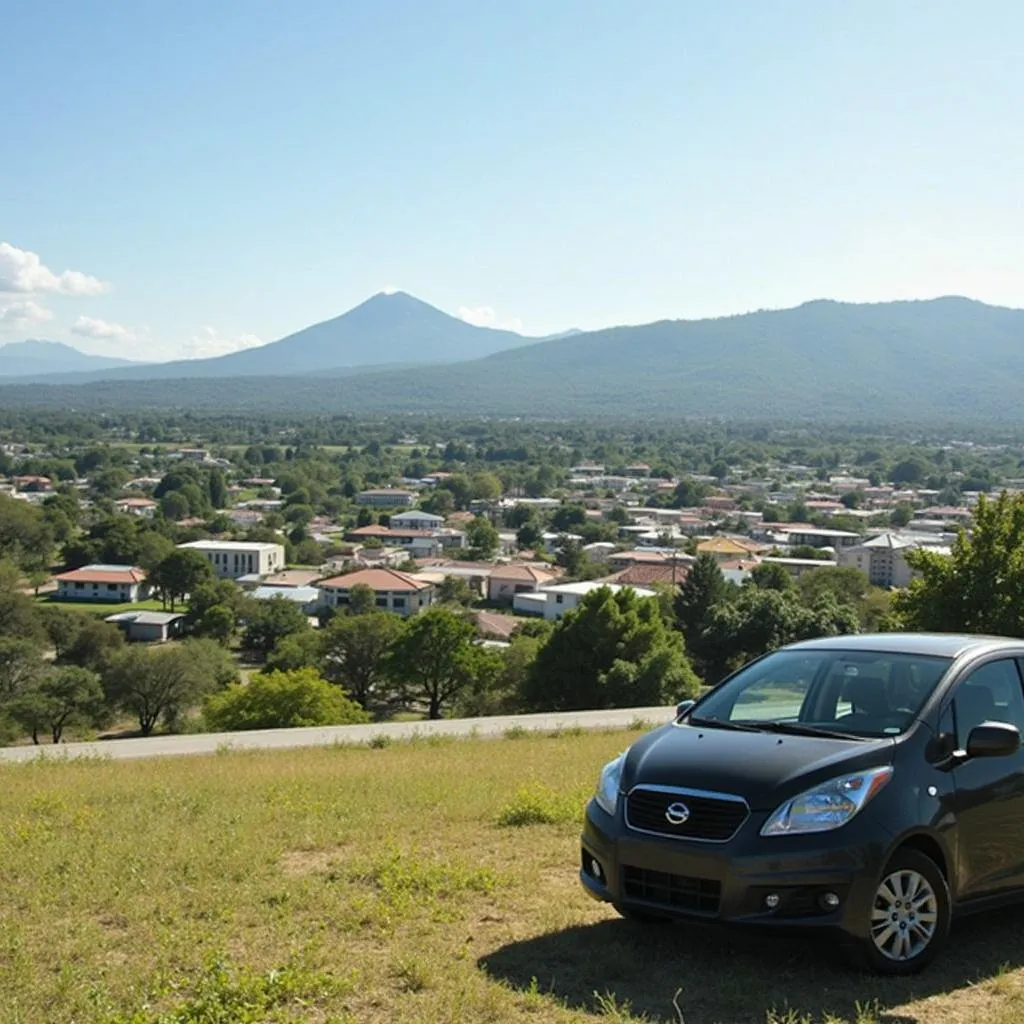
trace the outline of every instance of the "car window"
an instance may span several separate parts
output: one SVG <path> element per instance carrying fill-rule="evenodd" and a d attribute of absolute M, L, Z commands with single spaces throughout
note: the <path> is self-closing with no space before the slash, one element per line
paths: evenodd
<path fill-rule="evenodd" d="M 1015 661 L 1011 659 L 1002 659 L 985 664 L 972 672 L 957 686 L 954 696 L 954 706 L 957 729 L 957 740 L 960 746 L 965 744 L 971 729 L 987 721 L 1000 722 L 1013 725 L 1024 732 L 1024 693 L 1019 672 Z"/>
<path fill-rule="evenodd" d="M 950 659 L 899 652 L 825 649 L 809 651 L 781 650 L 747 666 L 698 703 L 693 713 L 694 721 L 713 720 L 739 722 L 792 722 L 865 736 L 895 735 L 908 728 L 949 667 Z"/>

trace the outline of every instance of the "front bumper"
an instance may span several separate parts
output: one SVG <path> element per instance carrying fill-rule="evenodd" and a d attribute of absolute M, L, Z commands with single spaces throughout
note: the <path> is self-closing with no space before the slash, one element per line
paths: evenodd
<path fill-rule="evenodd" d="M 586 891 L 595 898 L 623 908 L 681 918 L 699 918 L 737 924 L 834 929 L 858 939 L 868 936 L 868 913 L 892 837 L 863 812 L 839 830 L 802 836 L 762 837 L 759 833 L 768 813 L 752 812 L 735 836 L 726 843 L 704 842 L 642 834 L 625 827 L 621 802 L 617 814 L 611 817 L 592 800 L 588 806 L 582 838 L 580 879 Z M 833 907 L 831 893 L 840 901 Z"/>

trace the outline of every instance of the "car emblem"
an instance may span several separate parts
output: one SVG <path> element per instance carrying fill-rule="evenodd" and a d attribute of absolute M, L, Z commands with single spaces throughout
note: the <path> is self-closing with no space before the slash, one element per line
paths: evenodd
<path fill-rule="evenodd" d="M 682 825 L 690 818 L 690 811 L 688 807 L 681 802 L 674 802 L 665 810 L 665 818 L 671 824 L 677 826 Z"/>

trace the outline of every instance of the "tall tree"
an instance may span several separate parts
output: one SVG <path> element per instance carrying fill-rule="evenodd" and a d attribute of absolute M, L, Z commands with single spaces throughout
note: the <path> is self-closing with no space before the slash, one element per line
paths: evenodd
<path fill-rule="evenodd" d="M 699 682 L 687 658 L 682 636 L 666 624 L 657 600 L 639 597 L 630 587 L 614 593 L 604 586 L 587 594 L 576 608 L 567 614 L 556 626 L 548 641 L 541 647 L 520 691 L 525 707 L 536 710 L 574 710 L 654 705 L 698 693 Z"/>
<path fill-rule="evenodd" d="M 213 581 L 214 573 L 208 560 L 197 550 L 180 548 L 175 550 L 155 567 L 149 577 L 149 583 L 160 593 L 165 606 L 169 601 L 171 611 L 174 611 L 177 601 L 184 601 L 198 586 Z"/>
<path fill-rule="evenodd" d="M 386 695 L 382 692 L 387 680 L 387 653 L 403 628 L 401 619 L 392 613 L 381 612 L 376 614 L 353 616 L 336 616 L 320 633 L 320 654 L 323 674 L 328 680 L 341 686 L 360 705 L 367 707 L 373 702 L 379 702 Z"/>
<path fill-rule="evenodd" d="M 918 575 L 905 590 L 894 595 L 893 605 L 906 629 L 982 633 L 1024 638 L 1024 495 L 1014 495 L 1004 492 L 994 500 L 981 497 L 975 510 L 973 531 L 969 535 L 961 529 L 948 556 L 925 549 L 906 552 L 905 559 Z"/>
<path fill-rule="evenodd" d="M 706 553 L 698 555 L 678 589 L 674 606 L 677 624 L 685 640 L 688 652 L 699 674 L 706 677 L 706 663 L 711 652 L 705 649 L 703 637 L 712 609 L 730 598 L 734 590 L 725 580 L 718 562 L 712 554 Z"/>
<path fill-rule="evenodd" d="M 242 643 L 247 649 L 261 653 L 265 656 L 271 652 L 282 639 L 288 636 L 308 630 L 310 626 L 306 615 L 297 604 L 283 597 L 276 596 L 266 600 L 254 602 L 251 610 L 248 614 Z"/>
<path fill-rule="evenodd" d="M 434 607 L 405 622 L 397 638 L 392 645 L 388 662 L 388 671 L 395 685 L 414 699 L 426 705 L 429 719 L 439 719 L 446 706 L 471 685 L 479 667 L 478 649 L 474 645 L 476 633 L 473 625 L 448 608 Z"/>
<path fill-rule="evenodd" d="M 60 743 L 65 729 L 70 725 L 97 725 L 108 719 L 110 710 L 105 698 L 99 677 L 96 673 L 77 666 L 54 667 L 43 674 L 27 689 L 11 700 L 7 709 L 10 716 L 30 734 L 34 743 L 38 744 L 41 731 L 48 733 L 54 744 Z"/>
<path fill-rule="evenodd" d="M 223 685 L 237 670 L 228 664 L 227 655 L 215 644 L 208 648 L 209 641 L 188 640 L 180 644 L 151 648 L 139 646 L 127 647 L 103 674 L 103 686 L 108 702 L 136 716 L 143 735 L 149 735 L 162 716 L 170 723 L 176 722 L 184 712 L 198 703 L 202 697 Z"/>
<path fill-rule="evenodd" d="M 500 540 L 498 531 L 489 519 L 478 515 L 466 525 L 467 540 L 474 555 L 482 559 L 488 559 L 494 556 L 497 552 Z"/>

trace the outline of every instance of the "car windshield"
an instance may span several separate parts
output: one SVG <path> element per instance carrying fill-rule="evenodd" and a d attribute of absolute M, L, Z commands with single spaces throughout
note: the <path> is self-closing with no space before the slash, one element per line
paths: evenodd
<path fill-rule="evenodd" d="M 694 723 L 755 727 L 773 730 L 869 737 L 898 735 L 907 729 L 951 663 L 952 659 L 904 653 L 836 650 L 786 650 L 773 653 L 741 670 L 697 704 L 690 718 Z"/>

